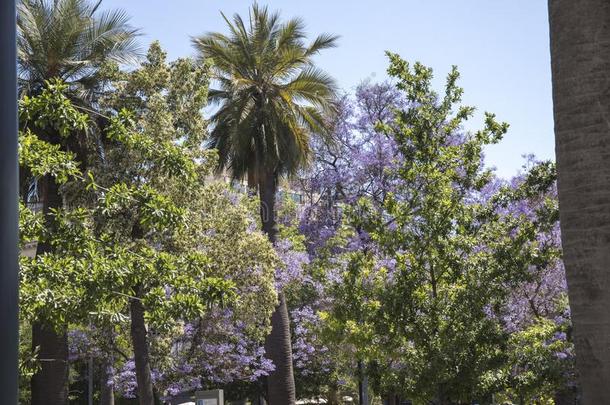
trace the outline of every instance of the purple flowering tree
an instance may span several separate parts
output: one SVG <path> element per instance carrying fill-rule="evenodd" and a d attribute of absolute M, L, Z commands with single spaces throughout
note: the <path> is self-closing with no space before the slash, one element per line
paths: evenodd
<path fill-rule="evenodd" d="M 318 137 L 313 144 L 315 157 L 314 165 L 296 181 L 296 187 L 301 190 L 307 204 L 300 221 L 299 230 L 305 237 L 305 244 L 310 257 L 308 288 L 302 289 L 301 299 L 293 307 L 292 314 L 297 325 L 292 331 L 295 342 L 295 367 L 297 378 L 304 386 L 311 385 L 325 386 L 328 400 L 336 403 L 339 390 L 350 393 L 351 389 L 344 382 L 348 380 L 362 380 L 365 374 L 363 364 L 352 344 L 327 338 L 322 317 L 333 303 L 336 286 L 344 282 L 342 271 L 347 259 L 341 254 L 362 249 L 375 249 L 363 228 L 354 233 L 346 230 L 343 225 L 343 206 L 357 203 L 361 198 L 367 198 L 379 207 L 393 188 L 396 179 L 392 170 L 395 165 L 396 147 L 395 140 L 375 129 L 381 123 L 388 123 L 393 117 L 395 110 L 405 106 L 406 102 L 394 86 L 388 83 L 377 84 L 366 82 L 360 85 L 353 96 L 344 96 L 339 103 L 338 114 L 332 125 L 334 143 Z M 361 381 L 360 393 L 361 403 L 367 387 Z"/>
<path fill-rule="evenodd" d="M 335 127 L 339 144 L 316 144 L 317 164 L 302 182 L 309 205 L 301 223 L 314 271 L 324 276 L 316 308 L 330 337 L 326 342 L 333 352 L 342 351 L 367 361 L 367 371 L 377 392 L 394 400 L 396 394 L 443 403 L 483 398 L 494 393 L 514 398 L 515 393 L 536 401 L 530 394 L 535 389 L 554 395 L 566 386 L 570 371 L 569 322 L 563 297 L 564 283 L 558 241 L 553 165 L 538 163 L 509 183 L 496 178 L 484 165 L 483 149 L 486 144 L 498 142 L 508 127 L 487 114 L 484 129 L 474 134 L 463 133 L 460 124 L 472 114 L 472 108 L 457 106 L 461 95 L 455 69 L 448 78 L 445 97 L 439 97 L 430 88 L 431 71 L 417 63 L 412 71 L 399 57 L 392 55 L 391 73 L 398 78 L 397 88 L 387 85 L 364 85 L 358 89 L 356 101 L 344 98 Z M 536 374 L 547 376 L 541 379 L 528 378 Z"/>

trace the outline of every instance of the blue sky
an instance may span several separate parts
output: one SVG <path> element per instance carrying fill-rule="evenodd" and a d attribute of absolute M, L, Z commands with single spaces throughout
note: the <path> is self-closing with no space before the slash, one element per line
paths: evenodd
<path fill-rule="evenodd" d="M 499 175 L 506 177 L 516 174 L 523 162 L 522 155 L 532 153 L 542 159 L 554 159 L 550 63 L 548 40 L 547 0 L 268 0 L 259 2 L 282 12 L 283 17 L 301 16 L 305 21 L 310 34 L 329 32 L 341 36 L 338 48 L 326 51 L 317 58 L 319 66 L 335 77 L 341 88 L 349 93 L 364 79 L 385 80 L 387 61 L 383 51 L 390 50 L 410 61 L 419 61 L 433 68 L 439 91 L 451 65 L 457 65 L 462 75 L 460 84 L 465 88 L 464 103 L 477 107 L 478 113 L 466 129 L 477 130 L 481 124 L 482 111 L 495 112 L 500 119 L 511 123 L 510 131 L 501 143 L 486 150 L 488 164 L 497 167 Z M 123 7 L 132 17 L 132 24 L 144 30 L 143 44 L 159 39 L 171 58 L 193 55 L 189 37 L 212 31 L 226 31 L 220 11 L 230 16 L 234 13 L 246 14 L 251 1 L 246 0 L 104 0 L 104 8 Z"/>

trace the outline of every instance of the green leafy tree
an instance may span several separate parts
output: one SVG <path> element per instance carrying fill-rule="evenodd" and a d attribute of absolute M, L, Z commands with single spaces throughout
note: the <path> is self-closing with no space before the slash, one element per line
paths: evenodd
<path fill-rule="evenodd" d="M 410 398 L 418 403 L 459 404 L 479 400 L 486 401 L 492 393 L 502 391 L 508 382 L 500 376 L 509 358 L 508 346 L 517 344 L 519 336 L 510 339 L 499 314 L 506 309 L 510 292 L 532 277 L 532 269 L 542 269 L 558 256 L 555 248 L 548 248 L 537 239 L 540 231 L 556 218 L 550 212 L 548 221 L 533 220 L 506 207 L 528 197 L 546 192 L 554 183 L 552 171 L 541 169 L 532 171 L 518 188 L 501 187 L 494 192 L 492 172 L 484 168 L 482 154 L 485 146 L 500 141 L 509 125 L 497 122 L 492 114 L 485 114 L 485 127 L 474 133 L 463 133 L 462 126 L 475 109 L 459 105 L 463 90 L 457 86 L 458 73 L 455 67 L 448 76 L 444 93 L 440 96 L 431 89 L 432 70 L 418 63 L 412 66 L 395 54 L 390 54 L 389 72 L 408 101 L 406 108 L 396 111 L 394 119 L 377 127 L 395 141 L 399 153 L 389 174 L 395 185 L 380 207 L 365 198 L 345 210 L 358 252 L 353 247 L 339 259 L 340 281 L 330 290 L 337 301 L 324 316 L 332 339 L 354 349 L 358 357 L 367 360 L 370 376 L 377 392 Z"/>
<path fill-rule="evenodd" d="M 572 343 L 558 337 L 568 332 L 566 325 L 557 325 L 551 320 L 542 318 L 525 329 L 511 334 L 508 342 L 507 353 L 509 354 L 507 364 L 508 369 L 503 371 L 509 379 L 507 390 L 496 396 L 499 401 L 502 397 L 517 403 L 535 403 L 562 404 L 555 401 L 558 392 L 566 389 L 565 374 L 566 370 L 564 358 L 558 355 L 572 350 Z"/>
<path fill-rule="evenodd" d="M 94 3 L 84 0 L 63 0 L 59 1 L 28 0 L 18 3 L 18 61 L 21 94 L 39 95 L 43 92 L 48 80 L 59 79 L 70 85 L 70 98 L 77 99 L 88 104 L 94 99 L 96 90 L 102 86 L 101 67 L 108 60 L 127 62 L 133 60 L 137 52 L 136 40 L 137 32 L 127 24 L 129 19 L 123 11 L 100 11 L 100 0 Z M 45 403 L 48 398 L 56 398 L 58 404 L 66 403 L 67 399 L 67 382 L 66 339 L 61 330 L 56 333 L 52 327 L 35 322 L 32 337 L 33 345 L 57 360 L 43 363 L 32 380 L 33 404 Z M 77 154 L 83 171 L 91 158 L 89 154 L 97 131 L 96 126 L 89 126 L 89 135 L 85 136 L 82 123 L 74 126 L 64 126 L 63 130 L 71 133 L 58 134 L 53 126 L 34 125 L 22 119 L 22 125 L 30 125 L 30 129 L 42 140 L 62 149 Z M 44 176 L 30 176 L 26 167 L 21 168 L 22 195 L 27 196 L 29 186 L 39 191 L 38 200 L 45 215 L 69 201 L 66 195 L 63 202 L 51 172 Z M 44 243 L 38 243 L 38 250 L 41 255 L 51 249 Z M 53 111 L 47 111 L 45 120 L 53 117 Z M 63 104 L 55 107 L 67 107 Z M 61 93 L 67 92 L 65 87 Z"/>
<path fill-rule="evenodd" d="M 397 338 L 397 348 L 405 351 L 402 360 L 406 371 L 401 382 L 415 400 L 434 400 L 439 404 L 473 400 L 479 374 L 499 360 L 497 348 L 502 339 L 501 328 L 485 316 L 485 306 L 501 298 L 505 292 L 504 283 L 509 283 L 524 256 L 510 252 L 509 234 L 518 233 L 517 237 L 528 237 L 514 219 L 495 220 L 486 206 L 479 204 L 470 204 L 468 200 L 491 180 L 491 173 L 482 169 L 481 155 L 484 145 L 499 141 L 509 126 L 495 122 L 493 115 L 487 114 L 484 129 L 461 139 L 457 131 L 475 109 L 455 105 L 461 101 L 462 89 L 455 85 L 459 75 L 455 67 L 449 75 L 444 94 L 440 99 L 431 88 L 432 70 L 418 63 L 411 67 L 397 55 L 390 54 L 389 73 L 398 80 L 397 87 L 405 92 L 410 107 L 398 115 L 395 122 L 383 129 L 396 140 L 402 157 L 398 171 L 400 185 L 384 204 L 384 209 L 394 226 L 384 226 L 388 220 L 381 216 L 373 216 L 372 236 L 397 262 L 396 281 L 387 292 L 382 311 L 387 312 L 386 319 L 399 319 L 395 329 L 388 326 L 388 332 Z M 503 266 L 509 257 L 516 260 L 512 269 Z"/>
<path fill-rule="evenodd" d="M 74 196 L 69 190 L 86 169 L 86 164 L 77 158 L 77 150 L 82 154 L 89 149 L 92 139 L 84 135 L 91 127 L 91 122 L 87 115 L 77 110 L 63 94 L 66 89 L 65 85 L 53 81 L 39 96 L 31 98 L 26 96 L 20 101 L 20 118 L 22 130 L 20 134 L 20 156 L 21 198 L 24 206 L 38 207 L 42 228 L 49 232 L 56 227 L 58 213 L 72 204 Z M 31 380 L 32 404 L 41 404 L 51 399 L 59 404 L 67 403 L 68 385 L 67 342 L 66 332 L 67 322 L 62 327 L 56 323 L 57 319 L 49 310 L 56 304 L 48 303 L 46 311 L 33 313 L 40 316 L 40 319 L 32 319 L 32 351 L 37 352 L 40 358 L 45 359 L 36 370 Z M 52 244 L 51 238 L 37 238 L 36 253 L 42 262 L 48 257 L 54 257 L 57 246 Z"/>
<path fill-rule="evenodd" d="M 322 34 L 310 44 L 305 44 L 304 22 L 296 18 L 282 23 L 279 15 L 255 4 L 251 9 L 249 21 L 244 21 L 239 15 L 235 15 L 232 22 L 225 17 L 230 34 L 212 33 L 194 39 L 194 45 L 203 60 L 212 62 L 213 75 L 219 84 L 219 90 L 210 90 L 209 99 L 220 106 L 211 118 L 213 126 L 210 136 L 210 146 L 219 151 L 219 169 L 228 169 L 235 179 L 247 178 L 249 187 L 258 189 L 261 203 L 260 211 L 263 229 L 272 243 L 276 243 L 277 233 L 275 209 L 278 178 L 295 174 L 309 159 L 311 132 L 326 133 L 326 115 L 332 111 L 335 94 L 333 80 L 313 65 L 312 57 L 322 50 L 335 45 L 336 37 Z M 268 354 L 276 366 L 276 370 L 268 379 L 268 400 L 272 405 L 295 403 L 295 392 L 290 347 L 290 329 L 284 296 L 280 292 L 280 304 L 272 318 L 273 328 L 266 345 Z"/>
<path fill-rule="evenodd" d="M 168 64 L 159 45 L 154 43 L 142 68 L 126 73 L 113 69 L 112 91 L 100 99 L 100 111 L 85 114 L 75 107 L 65 94 L 67 85 L 52 82 L 39 96 L 23 98 L 20 111 L 24 129 L 20 135 L 20 164 L 31 178 L 49 176 L 63 205 L 41 212 L 32 209 L 36 190 L 31 190 L 21 207 L 22 245 L 33 240 L 49 249 L 32 257 L 22 257 L 22 314 L 26 323 L 42 322 L 50 327 L 44 331 L 65 337 L 68 326 L 95 327 L 103 341 L 97 345 L 106 352 L 104 368 L 113 365 L 113 352 L 134 353 L 140 404 L 153 404 L 158 393 L 152 378 L 151 368 L 161 369 L 171 363 L 171 339 L 183 324 L 205 316 L 210 309 L 219 306 L 230 307 L 237 320 L 247 324 L 251 335 L 262 339 L 269 326 L 268 320 L 277 302 L 273 282 L 274 270 L 278 264 L 276 253 L 264 234 L 256 231 L 252 203 L 244 196 L 238 197 L 224 185 L 204 183 L 215 163 L 215 152 L 200 148 L 207 131 L 200 110 L 206 105 L 208 69 L 185 59 Z M 49 128 L 60 137 L 73 137 L 76 131 L 99 134 L 94 145 L 97 151 L 85 163 L 64 144 L 47 142 L 30 129 Z M 53 355 L 34 343 L 35 354 L 23 359 L 24 374 L 35 372 Z M 97 131 L 89 114 L 103 116 L 105 127 Z M 46 399 L 59 403 L 67 397 L 66 390 Z M 112 391 L 106 390 L 105 403 L 111 403 Z"/>
<path fill-rule="evenodd" d="M 105 161 L 94 171 L 100 184 L 114 184 L 101 196 L 105 205 L 98 218 L 99 229 L 133 254 L 127 277 L 117 287 L 123 297 L 127 297 L 131 322 L 131 342 L 134 354 L 140 404 L 153 404 L 155 389 L 151 375 L 152 363 L 151 344 L 154 336 L 169 333 L 174 319 L 196 319 L 204 315 L 208 301 L 230 305 L 264 331 L 266 323 L 260 323 L 260 314 L 270 314 L 276 298 L 272 283 L 273 271 L 277 260 L 270 243 L 250 230 L 246 213 L 238 210 L 228 210 L 222 216 L 207 211 L 213 209 L 219 214 L 217 206 L 231 204 L 230 196 L 214 198 L 215 193 L 228 194 L 228 190 L 205 185 L 205 179 L 216 162 L 216 152 L 201 147 L 208 133 L 201 112 L 207 103 L 209 67 L 184 58 L 169 64 L 158 43 L 153 43 L 141 68 L 127 73 L 119 73 L 112 81 L 112 90 L 101 100 L 102 112 L 109 117 L 108 138 L 104 141 Z M 237 303 L 238 285 L 258 288 L 258 294 L 243 294 Z M 143 255 L 148 258 L 149 268 L 144 267 L 138 257 Z M 241 239 L 238 245 L 230 236 Z"/>

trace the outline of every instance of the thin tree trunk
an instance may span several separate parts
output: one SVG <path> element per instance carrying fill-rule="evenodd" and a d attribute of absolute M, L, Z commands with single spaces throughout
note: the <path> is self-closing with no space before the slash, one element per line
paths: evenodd
<path fill-rule="evenodd" d="M 396 395 L 392 393 L 388 395 L 386 401 L 384 402 L 388 405 L 398 405 L 397 399 Z"/>
<path fill-rule="evenodd" d="M 113 365 L 112 357 L 108 357 L 103 359 L 100 369 L 100 405 L 114 405 L 114 393 L 112 384 L 110 384 L 110 380 L 113 376 L 111 374 L 111 369 Z"/>
<path fill-rule="evenodd" d="M 439 384 L 438 387 L 437 392 L 438 392 L 437 396 L 437 400 L 435 403 L 439 405 L 451 405 L 452 401 L 448 398 L 448 396 L 446 392 L 445 384 Z"/>
<path fill-rule="evenodd" d="M 140 405 L 154 405 L 154 391 L 151 372 L 149 349 L 144 315 L 145 311 L 143 304 L 139 298 L 133 298 L 130 300 L 131 322 L 131 336 L 133 348 L 136 371 L 136 377 L 138 388 L 138 397 Z"/>
<path fill-rule="evenodd" d="M 359 405 L 369 405 L 368 386 L 368 379 L 366 371 L 366 367 L 364 365 L 362 361 L 358 361 L 359 388 Z"/>
<path fill-rule="evenodd" d="M 40 320 L 33 323 L 32 328 L 32 350 L 39 350 L 38 355 L 40 367 L 31 380 L 31 387 L 32 405 L 64 405 L 68 403 L 69 366 L 68 361 L 67 330 L 67 325 L 62 325 L 57 328 L 45 320 Z M 47 219 L 46 228 L 52 232 L 51 225 L 48 219 L 51 209 L 61 208 L 62 204 L 59 188 L 51 176 L 46 176 L 40 180 L 39 187 L 40 193 L 39 200 L 42 204 L 42 211 Z M 36 255 L 52 252 L 52 247 L 46 243 L 38 243 Z"/>
<path fill-rule="evenodd" d="M 275 370 L 268 376 L 267 388 L 268 392 L 267 398 L 269 405 L 292 405 L 296 403 L 296 396 L 293 370 L 289 318 L 284 294 L 280 292 L 279 297 L 279 304 L 271 318 L 272 330 L 265 343 L 265 348 L 267 356 L 272 360 L 275 366 Z"/>
<path fill-rule="evenodd" d="M 93 369 L 94 365 L 93 358 L 91 355 L 88 360 L 88 405 L 93 405 L 94 389 L 93 378 L 94 374 Z"/>
<path fill-rule="evenodd" d="M 576 351 L 576 364 L 582 389 L 583 405 L 610 404 L 610 317 L 607 312 L 610 307 L 610 0 L 549 0 L 549 13 L 556 151 L 558 172 L 558 190 L 563 248 Z"/>
<path fill-rule="evenodd" d="M 327 399 L 327 404 L 330 405 L 340 405 L 341 403 L 340 399 L 339 398 L 339 394 L 337 386 L 333 385 L 331 385 L 328 392 Z"/>
<path fill-rule="evenodd" d="M 106 349 L 106 355 L 102 357 L 100 364 L 100 405 L 114 405 L 114 397 L 113 382 L 114 352 L 115 348 L 114 337 L 114 333 L 110 327 L 106 326 L 103 333 L 104 345 Z"/>

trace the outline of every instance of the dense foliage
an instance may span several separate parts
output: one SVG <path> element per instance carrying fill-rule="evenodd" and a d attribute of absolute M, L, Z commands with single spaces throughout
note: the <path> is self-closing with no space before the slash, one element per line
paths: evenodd
<path fill-rule="evenodd" d="M 561 249 L 554 163 L 526 157 L 522 171 L 511 179 L 499 179 L 485 163 L 484 150 L 507 134 L 509 127 L 487 112 L 479 132 L 463 130 L 475 109 L 461 104 L 458 69 L 453 68 L 440 95 L 432 87 L 432 69 L 388 52 L 390 82 L 361 84 L 355 92 L 335 100 L 333 80 L 311 66 L 311 55 L 334 45 L 336 37 L 323 35 L 307 46 L 301 20 L 280 23 L 277 15 L 255 6 L 250 26 L 238 16 L 229 25 L 232 35 L 210 34 L 194 41 L 202 59 L 169 61 L 158 43 L 153 43 L 141 63 L 126 69 L 115 64 L 132 55 L 134 34 L 122 13 L 110 13 L 96 21 L 97 5 L 68 0 L 54 4 L 25 2 L 20 13 L 22 67 L 30 86 L 19 101 L 21 270 L 21 376 L 23 404 L 31 401 L 28 384 L 48 360 L 39 339 L 49 332 L 70 365 L 70 400 L 83 401 L 88 375 L 94 377 L 95 400 L 104 404 L 137 398 L 142 405 L 196 389 L 223 388 L 228 399 L 265 397 L 271 377 L 293 381 L 281 359 L 288 360 L 298 399 L 324 397 L 331 405 L 369 397 L 388 401 L 409 400 L 416 404 L 522 403 L 559 404 L 579 397 L 573 367 L 574 355 Z M 56 37 L 69 28 L 83 49 L 67 52 L 52 77 L 45 77 L 48 61 L 40 31 Z M 272 317 L 285 309 L 283 345 L 289 350 L 279 361 L 269 353 Z M 215 178 L 217 168 L 231 169 L 234 182 L 226 183 Z M 218 101 L 209 132 L 203 110 Z M 215 79 L 221 90 L 208 91 L 209 82 Z M 81 64 L 69 62 L 82 55 L 91 57 Z M 265 215 L 265 204 L 271 204 L 272 222 Z M 259 75 L 263 66 L 278 75 Z M 247 192 L 241 179 L 260 193 Z"/>
<path fill-rule="evenodd" d="M 25 320 L 45 318 L 58 326 L 65 322 L 86 327 L 89 343 L 104 347 L 99 354 L 104 360 L 113 359 L 115 351 L 126 353 L 111 342 L 123 343 L 134 352 L 137 370 L 139 349 L 146 367 L 137 371 L 138 379 L 153 381 L 161 388 L 164 383 L 157 374 L 176 372 L 177 358 L 169 359 L 172 339 L 183 340 L 188 338 L 191 346 L 190 357 L 209 344 L 203 337 L 219 335 L 219 345 L 234 342 L 238 335 L 204 328 L 219 316 L 225 318 L 229 328 L 238 328 L 248 344 L 249 359 L 240 359 L 235 375 L 248 377 L 269 371 L 260 348 L 275 301 L 272 275 L 279 260 L 266 238 L 257 231 L 251 202 L 222 184 L 206 184 L 205 177 L 213 165 L 214 155 L 197 148 L 205 134 L 205 125 L 198 111 L 205 105 L 206 69 L 186 60 L 167 65 L 160 47 L 154 43 L 142 68 L 112 79 L 112 92 L 100 113 L 107 121 L 104 129 L 92 128 L 91 118 L 74 107 L 62 93 L 68 88 L 61 84 L 50 84 L 40 97 L 23 99 L 21 116 L 27 126 L 31 120 L 36 127 L 54 126 L 64 137 L 75 136 L 77 130 L 100 131 L 99 158 L 89 163 L 90 170 L 83 174 L 73 153 L 41 140 L 28 130 L 21 137 L 21 163 L 31 174 L 34 188 L 37 176 L 51 175 L 62 187 L 59 192 L 71 202 L 47 214 L 53 219 L 44 227 L 39 215 L 26 206 L 35 203 L 32 195 L 22 207 L 22 241 L 50 241 L 54 252 L 22 259 L 22 313 Z M 197 377 L 193 387 L 200 387 L 206 380 L 215 381 L 217 375 Z M 143 332 L 133 328 L 137 313 L 147 325 Z M 131 336 L 127 335 L 125 326 L 131 325 Z M 248 374 L 242 367 L 255 367 Z M 103 367 L 115 367 L 114 361 Z M 90 355 L 94 347 L 84 350 Z"/>

